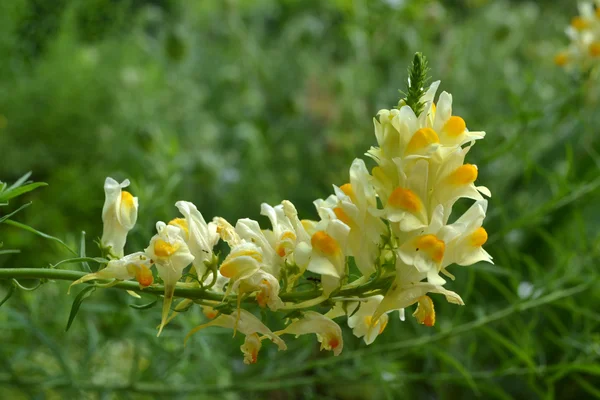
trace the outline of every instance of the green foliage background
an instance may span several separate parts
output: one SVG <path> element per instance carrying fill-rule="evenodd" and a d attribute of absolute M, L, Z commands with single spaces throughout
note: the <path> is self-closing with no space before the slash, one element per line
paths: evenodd
<path fill-rule="evenodd" d="M 493 190 L 486 227 L 491 237 L 486 247 L 497 263 L 452 270 L 458 278 L 447 286 L 461 294 L 468 306 L 459 308 L 434 297 L 439 318 L 434 329 L 395 319 L 370 348 L 346 331 L 344 354 L 337 359 L 319 351 L 314 337 L 291 340 L 285 354 L 266 345 L 256 366 L 244 366 L 238 347 L 242 340 L 218 329 L 203 331 L 184 349 L 183 335 L 203 320 L 197 307 L 176 319 L 158 340 L 155 336 L 160 309 L 137 311 L 126 305 L 141 302 L 120 291 L 98 290 L 83 305 L 70 331 L 64 330 L 73 296 L 66 296 L 67 283 L 46 283 L 32 293 L 21 290 L 0 308 L 0 398 L 21 399 L 267 398 L 346 399 L 561 398 L 600 397 L 599 229 L 600 212 L 599 82 L 567 73 L 551 64 L 554 54 L 567 43 L 562 31 L 576 11 L 575 2 L 455 0 L 437 1 L 369 0 L 204 0 L 89 0 L 13 0 L 0 2 L 0 179 L 11 182 L 30 169 L 35 180 L 50 184 L 11 203 L 6 212 L 33 201 L 17 218 L 78 248 L 82 229 L 87 232 L 88 254 L 93 255 L 93 239 L 100 236 L 104 177 L 132 180 L 132 192 L 140 198 L 140 219 L 127 244 L 130 251 L 145 247 L 156 221 L 173 218 L 175 200 L 192 200 L 206 217 L 259 218 L 260 202 L 294 201 L 303 217 L 316 218 L 311 201 L 331 193 L 331 184 L 345 183 L 351 161 L 374 143 L 372 118 L 379 109 L 395 106 L 406 79 L 406 67 L 416 50 L 427 54 L 433 74 L 454 97 L 454 109 L 473 130 L 486 130 L 487 136 L 468 155 L 479 167 L 479 182 Z M 0 225 L 2 248 L 22 250 L 0 254 L 0 268 L 47 266 L 69 256 L 60 246 L 10 226 Z M 9 285 L 0 286 L 2 298 Z"/>

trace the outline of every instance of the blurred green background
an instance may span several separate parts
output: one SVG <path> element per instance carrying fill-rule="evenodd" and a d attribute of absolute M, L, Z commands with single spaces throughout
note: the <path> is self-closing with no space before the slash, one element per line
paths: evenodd
<path fill-rule="evenodd" d="M 313 336 L 288 341 L 289 351 L 278 354 L 273 346 L 264 346 L 257 365 L 244 366 L 239 348 L 242 339 L 219 329 L 203 331 L 184 349 L 183 336 L 203 319 L 199 308 L 193 308 L 170 324 L 159 340 L 155 336 L 160 307 L 139 311 L 126 306 L 144 303 L 116 290 L 98 291 L 85 302 L 70 331 L 64 330 L 73 296 L 66 296 L 66 282 L 48 283 L 33 292 L 20 291 L 0 308 L 0 399 L 144 399 L 148 398 L 311 399 L 600 398 L 599 200 L 600 196 L 599 82 L 566 73 L 552 64 L 554 54 L 567 44 L 563 30 L 577 10 L 573 1 L 399 0 L 196 0 L 12 0 L 0 2 L 0 180 L 11 182 L 31 169 L 33 179 L 50 184 L 10 204 L 7 213 L 29 200 L 34 204 L 16 218 L 78 247 L 81 231 L 87 231 L 88 254 L 95 255 L 93 240 L 100 236 L 104 177 L 132 180 L 131 191 L 140 198 L 140 216 L 126 248 L 131 252 L 146 246 L 156 222 L 176 216 L 175 200 L 192 200 L 208 219 L 217 214 L 233 221 L 241 217 L 259 218 L 260 202 L 294 201 L 304 218 L 317 218 L 311 203 L 347 180 L 349 163 L 375 143 L 371 119 L 379 109 L 395 106 L 406 81 L 406 68 L 416 50 L 428 55 L 433 78 L 442 80 L 441 89 L 454 94 L 454 114 L 464 117 L 470 130 L 485 130 L 488 136 L 469 153 L 469 162 L 479 165 L 479 182 L 493 191 L 485 226 L 491 237 L 486 247 L 497 264 L 451 269 L 458 278 L 446 286 L 460 293 L 468 306 L 457 308 L 434 296 L 438 315 L 434 329 L 393 317 L 385 333 L 369 348 L 345 330 L 344 353 L 338 359 L 319 351 Z M 0 267 L 42 267 L 70 256 L 60 246 L 3 224 L 0 239 L 6 248 L 20 248 L 22 253 L 0 255 Z M 8 289 L 5 281 L 0 288 L 2 298 Z"/>

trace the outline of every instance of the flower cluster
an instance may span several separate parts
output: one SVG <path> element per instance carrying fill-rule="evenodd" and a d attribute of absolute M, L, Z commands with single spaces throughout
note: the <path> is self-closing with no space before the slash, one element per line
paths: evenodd
<path fill-rule="evenodd" d="M 436 317 L 430 293 L 442 294 L 451 304 L 465 304 L 459 295 L 443 287 L 446 281 L 441 275 L 455 279 L 447 269 L 454 264 L 465 266 L 481 261 L 491 262 L 491 257 L 482 247 L 488 237 L 482 226 L 490 193 L 486 187 L 474 185 L 479 173 L 477 167 L 463 161 L 475 142 L 485 136 L 484 132 L 470 131 L 461 117 L 452 114 L 452 96 L 444 91 L 434 103 L 439 80 L 425 90 L 422 82 L 408 83 L 417 94 L 417 105 L 402 100 L 396 109 L 379 111 L 374 121 L 377 145 L 366 152 L 374 163 L 370 173 L 363 159 L 355 159 L 350 168 L 348 183 L 333 187 L 333 195 L 314 201 L 319 220 L 301 220 L 294 205 L 286 200 L 275 206 L 262 203 L 261 212 L 270 222 L 270 229 L 262 229 L 257 221 L 241 218 L 234 226 L 219 216 L 208 222 L 191 202 L 180 201 L 175 204 L 182 216 L 167 223 L 157 222 L 155 235 L 145 250 L 127 255 L 122 252 L 127 234 L 137 220 L 138 200 L 123 189 L 129 182 L 119 183 L 108 177 L 105 184 L 106 200 L 103 212 L 104 230 L 101 246 L 112 258 L 104 269 L 83 277 L 74 284 L 95 279 L 136 279 L 141 289 L 154 284 L 152 265 L 164 286 L 164 301 L 159 334 L 170 320 L 195 300 L 185 299 L 171 311 L 171 306 L 177 287 L 190 287 L 222 296 L 222 301 L 199 301 L 208 322 L 195 328 L 187 337 L 204 328 L 216 326 L 229 328 L 246 336 L 241 348 L 246 363 L 256 362 L 262 341 L 267 338 L 281 350 L 287 349 L 282 335 L 315 334 L 322 347 L 338 355 L 343 349 L 342 330 L 334 319 L 345 317 L 354 334 L 369 345 L 385 330 L 391 312 L 398 310 L 403 321 L 405 308 L 417 305 L 413 314 L 418 322 L 427 326 L 434 325 Z M 251 304 L 274 311 L 287 311 L 287 318 L 275 333 L 246 308 Z M 452 212 L 457 200 L 472 199 L 472 206 L 459 217 Z M 222 260 L 215 253 L 215 245 L 220 241 L 226 243 L 230 250 Z"/>
<path fill-rule="evenodd" d="M 570 44 L 567 49 L 557 54 L 554 60 L 557 65 L 588 70 L 596 65 L 600 62 L 600 0 L 594 0 L 595 5 L 590 2 L 584 2 L 579 4 L 579 15 L 573 18 L 570 25 L 565 31 L 570 40 Z"/>

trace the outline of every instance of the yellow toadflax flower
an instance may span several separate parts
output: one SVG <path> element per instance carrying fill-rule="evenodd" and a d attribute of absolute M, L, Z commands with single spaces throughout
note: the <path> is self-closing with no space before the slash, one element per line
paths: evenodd
<path fill-rule="evenodd" d="M 184 270 L 194 259 L 187 245 L 180 235 L 180 229 L 172 225 L 167 225 L 163 222 L 157 222 L 156 227 L 158 234 L 152 238 L 149 245 L 145 250 L 146 254 L 155 264 L 159 275 L 165 284 L 164 297 L 161 322 L 157 336 L 159 335 L 167 322 L 170 309 L 176 284 L 181 278 Z"/>
<path fill-rule="evenodd" d="M 278 335 L 289 334 L 300 335 L 314 333 L 321 344 L 321 350 L 332 350 L 335 356 L 339 355 L 343 348 L 343 341 L 341 329 L 333 320 L 323 315 L 313 311 L 304 312 L 303 318 L 296 320 L 290 324 L 284 329 L 274 333 Z"/>
<path fill-rule="evenodd" d="M 464 305 L 462 298 L 454 292 L 445 289 L 442 285 L 438 285 L 421 281 L 422 276 L 414 267 L 403 265 L 393 285 L 388 291 L 375 310 L 372 316 L 372 321 L 377 321 L 383 317 L 385 313 L 395 310 L 402 310 L 418 302 L 419 307 L 413 315 L 418 319 L 419 323 L 429 326 L 433 326 L 435 322 L 435 313 L 431 299 L 426 295 L 429 293 L 436 293 L 443 294 L 448 302 L 459 305 Z"/>
<path fill-rule="evenodd" d="M 312 227 L 313 232 L 311 236 L 310 243 L 303 243 L 296 248 L 296 260 L 304 260 L 307 264 L 306 268 L 312 272 L 321 275 L 321 281 L 323 289 L 323 295 L 328 296 L 341 285 L 341 281 L 346 275 L 346 249 L 348 237 L 350 229 L 346 224 L 335 218 L 330 206 L 321 207 L 317 200 L 316 204 L 322 215 L 323 219 Z"/>
<path fill-rule="evenodd" d="M 150 269 L 152 262 L 143 252 L 138 252 L 126 256 L 117 260 L 110 260 L 105 268 L 95 273 L 90 273 L 75 281 L 70 285 L 69 290 L 71 286 L 92 280 L 99 279 L 107 279 L 126 280 L 134 278 L 138 281 L 140 288 L 150 286 L 153 282 L 153 275 Z"/>
<path fill-rule="evenodd" d="M 389 319 L 387 314 L 383 314 L 377 319 L 373 319 L 373 314 L 385 296 L 380 295 L 376 295 L 356 301 L 343 303 L 339 301 L 325 316 L 332 319 L 346 315 L 348 316 L 347 322 L 356 337 L 363 338 L 365 344 L 370 345 L 386 328 Z"/>
<path fill-rule="evenodd" d="M 583 2 L 578 4 L 579 14 L 572 19 L 570 25 L 565 29 L 566 34 L 570 40 L 569 46 L 555 56 L 554 61 L 558 66 L 585 71 L 597 67 L 600 63 L 600 10 L 600 0 L 595 0 L 595 6 L 590 2 Z"/>
<path fill-rule="evenodd" d="M 217 232 L 217 226 L 211 222 L 207 224 L 202 215 L 193 203 L 184 201 L 178 201 L 175 205 L 184 216 L 185 220 L 180 221 L 179 219 L 172 221 L 181 227 L 187 244 L 191 253 L 194 257 L 193 265 L 200 280 L 207 272 L 206 262 L 211 262 L 213 258 L 213 249 L 219 240 L 219 236 Z"/>
<path fill-rule="evenodd" d="M 367 277 L 375 272 L 375 262 L 378 255 L 378 249 L 382 240 L 382 236 L 386 231 L 386 227 L 383 221 L 373 212 L 377 207 L 376 193 L 371 182 L 371 178 L 363 160 L 355 159 L 350 168 L 350 182 L 345 184 L 340 187 L 334 186 L 335 196 L 333 204 L 333 211 L 336 217 L 350 228 L 348 236 L 348 255 L 353 256 L 362 275 Z"/>
<path fill-rule="evenodd" d="M 105 200 L 102 213 L 103 227 L 103 234 L 101 240 L 102 245 L 107 248 L 117 257 L 121 258 L 124 254 L 123 252 L 128 232 L 134 227 L 137 219 L 138 209 L 138 198 L 132 196 L 129 192 L 122 190 L 130 184 L 129 180 L 125 180 L 120 184 L 112 178 L 107 177 L 104 184 Z"/>
<path fill-rule="evenodd" d="M 454 229 L 460 233 L 447 243 L 446 255 L 442 267 L 443 268 L 451 264 L 466 266 L 483 261 L 493 263 L 492 258 L 482 247 L 486 242 L 488 238 L 487 232 L 482 226 L 487 207 L 487 201 L 483 200 L 475 203 L 460 217 L 453 224 L 448 226 L 449 229 Z"/>
<path fill-rule="evenodd" d="M 244 355 L 244 363 L 249 364 L 257 362 L 258 353 L 262 346 L 261 341 L 265 338 L 269 339 L 278 346 L 279 350 L 286 350 L 287 348 L 284 341 L 275 334 L 256 317 L 251 312 L 241 309 L 239 319 L 233 315 L 221 314 L 208 323 L 199 326 L 191 330 L 186 337 L 184 343 L 186 343 L 193 334 L 205 328 L 212 326 L 217 326 L 226 328 L 236 330 L 246 335 L 244 344 L 240 348 Z M 258 334 L 264 335 L 260 338 Z"/>
<path fill-rule="evenodd" d="M 272 226 L 272 231 L 262 231 L 266 234 L 268 232 L 272 233 L 269 241 L 271 246 L 284 263 L 294 250 L 297 243 L 297 237 L 296 230 L 292 222 L 285 214 L 283 203 L 274 207 L 262 202 L 261 207 L 261 214 L 268 217 Z"/>

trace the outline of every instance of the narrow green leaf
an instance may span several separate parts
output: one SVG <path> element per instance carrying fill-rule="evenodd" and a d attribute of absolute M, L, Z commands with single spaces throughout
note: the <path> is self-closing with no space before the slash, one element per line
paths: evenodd
<path fill-rule="evenodd" d="M 159 298 L 155 298 L 154 300 L 149 303 L 140 305 L 134 304 L 130 304 L 129 306 L 134 309 L 141 310 L 149 309 L 151 308 L 157 303 L 158 299 Z"/>
<path fill-rule="evenodd" d="M 69 317 L 67 325 L 65 331 L 68 331 L 72 323 L 78 312 L 82 302 L 92 294 L 96 290 L 96 286 L 88 286 L 81 291 L 74 300 L 72 306 Z"/>
<path fill-rule="evenodd" d="M 33 171 L 29 171 L 22 176 L 9 187 L 8 187 L 7 191 L 9 191 L 18 187 L 24 184 L 31 175 Z"/>
<path fill-rule="evenodd" d="M 30 202 L 23 205 L 14 211 L 4 216 L 0 217 L 0 223 L 2 223 L 6 220 L 10 218 L 12 216 L 16 214 L 20 211 L 33 204 Z"/>
<path fill-rule="evenodd" d="M 7 201 L 13 198 L 17 197 L 33 190 L 39 187 L 47 186 L 47 183 L 41 182 L 33 183 L 12 189 L 7 190 L 0 194 L 0 201 Z"/>
<path fill-rule="evenodd" d="M 27 225 L 8 219 L 3 222 L 7 224 L 27 231 L 42 237 L 56 242 L 60 244 L 65 248 L 75 255 L 79 255 L 61 240 L 57 238 L 47 234 L 39 231 Z"/>
<path fill-rule="evenodd" d="M 0 302 L 0 307 L 14 294 L 15 290 L 15 285 L 13 284 L 11 284 L 8 291 L 6 295 Z"/>

